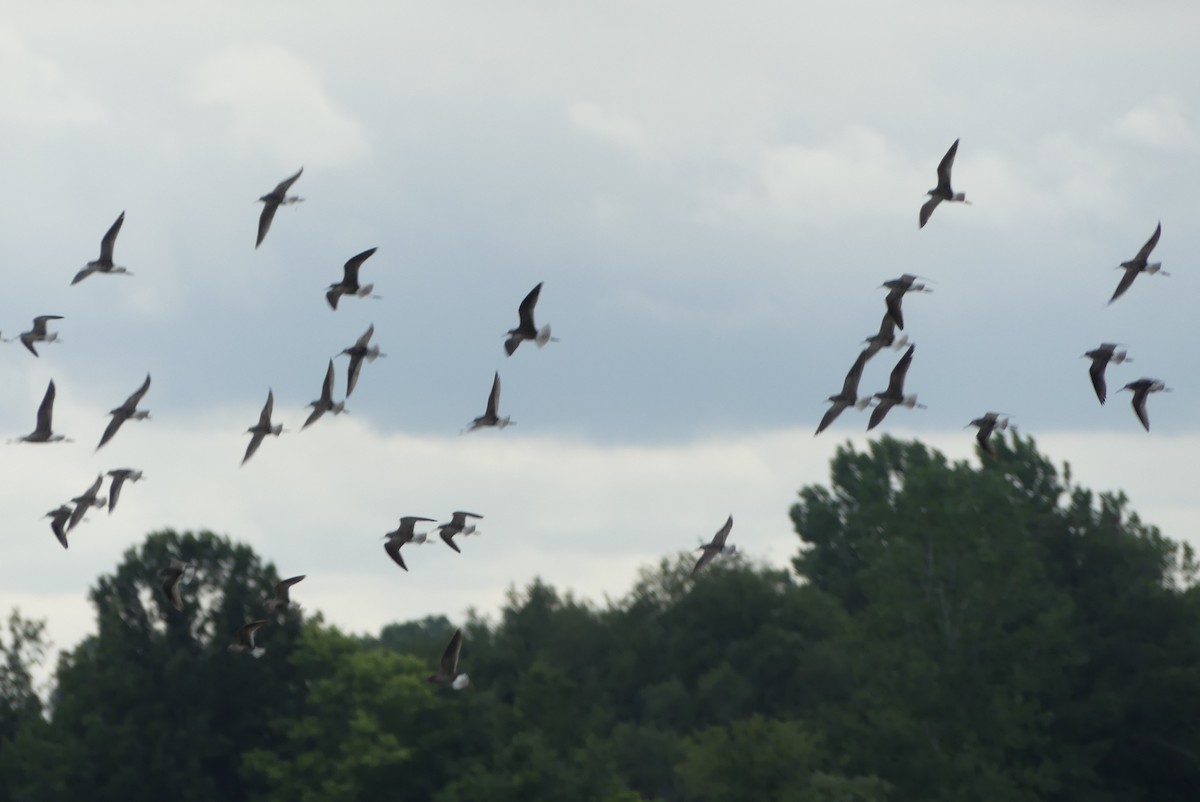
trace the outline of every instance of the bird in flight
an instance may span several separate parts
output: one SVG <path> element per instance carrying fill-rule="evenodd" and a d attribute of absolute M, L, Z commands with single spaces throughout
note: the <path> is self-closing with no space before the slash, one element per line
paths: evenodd
<path fill-rule="evenodd" d="M 407 572 L 407 567 L 400 552 L 402 546 L 410 542 L 422 543 L 426 541 L 427 534 L 415 535 L 415 525 L 419 522 L 433 522 L 435 519 L 413 516 L 404 516 L 399 519 L 399 525 L 397 529 L 389 532 L 384 536 L 389 540 L 385 545 L 385 550 L 394 562 Z"/>
<path fill-rule="evenodd" d="M 132 275 L 125 267 L 115 265 L 113 261 L 113 252 L 116 239 L 123 224 L 125 212 L 123 211 L 106 233 L 102 240 L 100 257 L 90 262 L 76 274 L 71 283 L 72 285 L 77 284 L 92 274 L 97 272 L 102 273 Z"/>
<path fill-rule="evenodd" d="M 874 396 L 878 401 L 877 406 L 873 409 L 868 427 L 868 431 L 877 426 L 884 418 L 892 407 L 899 405 L 909 408 L 916 407 L 925 408 L 925 405 L 917 403 L 917 395 L 905 395 L 903 391 L 904 382 L 915 350 L 915 345 L 910 345 L 890 374 L 889 385 L 885 391 L 878 393 Z"/>
<path fill-rule="evenodd" d="M 1118 364 L 1128 361 L 1132 361 L 1124 350 L 1117 351 L 1119 344 L 1111 343 L 1103 343 L 1097 348 L 1086 352 L 1083 357 L 1092 359 L 1092 363 L 1089 372 L 1096 395 L 1101 404 L 1105 403 L 1107 394 L 1106 385 L 1106 370 L 1109 363 L 1114 362 Z"/>
<path fill-rule="evenodd" d="M 356 385 L 363 361 L 373 362 L 377 358 L 387 356 L 381 352 L 378 345 L 370 346 L 368 344 L 373 336 L 374 328 L 372 323 L 364 334 L 356 341 L 355 345 L 343 350 L 340 355 L 346 355 L 350 358 L 348 370 L 346 398 L 351 394 Z"/>
<path fill-rule="evenodd" d="M 1126 270 L 1108 304 L 1112 303 L 1127 291 L 1139 273 L 1144 272 L 1151 274 L 1159 273 L 1165 277 L 1171 274 L 1161 270 L 1161 262 L 1148 263 L 1148 259 L 1150 254 L 1156 246 L 1161 235 L 1161 221 L 1152 236 L 1142 247 L 1134 258 L 1121 263 L 1117 268 Z"/>
<path fill-rule="evenodd" d="M 368 297 L 377 298 L 381 296 L 371 295 L 374 284 L 360 285 L 358 279 L 359 269 L 366 260 L 376 252 L 377 248 L 373 247 L 352 257 L 344 264 L 342 281 L 329 285 L 326 294 L 326 299 L 332 309 L 336 310 L 339 298 L 343 295 L 349 295 L 357 297 Z"/>
<path fill-rule="evenodd" d="M 123 485 L 126 481 L 137 482 L 143 478 L 143 472 L 138 470 L 123 468 L 108 471 L 108 475 L 111 477 L 108 501 L 108 511 L 110 515 L 113 511 L 117 503 L 119 495 Z"/>
<path fill-rule="evenodd" d="M 112 418 L 104 432 L 96 450 L 104 446 L 116 433 L 125 421 L 130 419 L 143 420 L 149 417 L 149 410 L 138 410 L 137 406 L 150 387 L 151 377 L 148 373 L 143 383 L 133 394 L 131 394 L 122 405 L 110 411 Z"/>
<path fill-rule="evenodd" d="M 33 343 L 40 342 L 49 343 L 59 341 L 58 332 L 50 333 L 46 330 L 49 321 L 63 319 L 61 315 L 41 315 L 33 319 L 32 328 L 28 331 L 21 333 L 17 339 L 36 357 L 40 357 Z"/>
<path fill-rule="evenodd" d="M 511 356 L 523 340 L 534 340 L 539 348 L 544 346 L 547 342 L 558 341 L 551 336 L 550 326 L 546 325 L 539 330 L 534 323 L 534 310 L 540 294 L 542 283 L 538 283 L 527 295 L 521 303 L 518 310 L 519 318 L 519 323 L 517 327 L 508 331 L 504 345 L 507 355 Z"/>
<path fill-rule="evenodd" d="M 736 552 L 736 544 L 725 545 L 733 524 L 731 514 L 723 527 L 717 532 L 709 543 L 701 546 L 696 550 L 703 551 L 691 573 L 691 577 L 695 577 L 699 571 L 719 554 L 732 554 Z"/>
<path fill-rule="evenodd" d="M 255 633 L 268 623 L 265 619 L 248 622 L 236 632 L 233 642 L 228 647 L 228 651 L 235 653 L 247 653 L 256 658 L 260 657 L 265 654 L 266 648 L 255 646 Z"/>
<path fill-rule="evenodd" d="M 325 412 L 330 412 L 335 415 L 346 412 L 344 402 L 334 402 L 332 397 L 335 375 L 332 359 L 329 359 L 327 371 L 323 384 L 320 398 L 308 404 L 313 410 L 301 428 L 306 428 L 320 418 Z"/>
<path fill-rule="evenodd" d="M 259 421 L 246 431 L 253 435 L 245 453 L 242 462 L 243 466 L 258 449 L 264 439 L 268 434 L 277 436 L 283 432 L 282 424 L 272 425 L 271 418 L 273 407 L 273 392 L 269 390 L 268 398 L 261 412 Z"/>
<path fill-rule="evenodd" d="M 159 575 L 163 580 L 161 588 L 175 609 L 179 611 L 183 611 L 183 603 L 179 586 L 181 582 L 191 578 L 195 570 L 195 564 L 173 558 L 168 566 L 159 570 Z"/>
<path fill-rule="evenodd" d="M 849 405 L 861 410 L 870 404 L 871 397 L 858 398 L 858 389 L 863 368 L 873 352 L 868 349 L 863 349 L 860 353 L 845 377 L 844 384 L 841 392 L 826 399 L 832 404 L 823 417 L 814 435 L 818 435 L 828 427 Z"/>
<path fill-rule="evenodd" d="M 10 442 L 28 442 L 35 443 L 58 442 L 72 442 L 60 434 L 55 434 L 52 429 L 53 407 L 56 395 L 55 383 L 51 379 L 37 413 L 37 421 L 35 430 L 29 434 Z"/>
<path fill-rule="evenodd" d="M 994 431 L 1004 431 L 1008 426 L 1008 418 L 1003 413 L 987 412 L 984 416 L 975 419 L 966 425 L 978 427 L 976 439 L 982 451 L 992 457 L 997 456 L 991 442 L 991 437 Z"/>
<path fill-rule="evenodd" d="M 303 167 L 292 176 L 282 181 L 269 193 L 260 197 L 258 201 L 264 204 L 259 220 L 256 244 L 256 249 L 260 246 L 270 228 L 272 221 L 279 206 L 302 202 L 303 198 L 296 196 L 290 196 L 286 194 L 294 182 L 299 178 L 303 171 Z"/>
<path fill-rule="evenodd" d="M 462 629 L 456 629 L 441 658 L 436 672 L 428 677 L 427 681 L 440 687 L 449 687 L 455 690 L 461 690 L 469 685 L 469 676 L 465 673 L 458 673 L 458 666 L 463 639 Z"/>
<path fill-rule="evenodd" d="M 943 201 L 952 202 L 962 202 L 970 205 L 964 193 L 955 193 L 951 186 L 951 174 L 959 143 L 957 138 L 942 159 L 937 168 L 937 186 L 926 193 L 930 198 L 922 206 L 919 215 L 919 228 L 923 228 L 938 205 Z"/>
<path fill-rule="evenodd" d="M 289 588 L 305 579 L 306 575 L 299 575 L 281 581 L 276 585 L 273 597 L 263 602 L 268 614 L 278 613 L 282 615 L 291 607 L 300 607 L 290 601 Z"/>
<path fill-rule="evenodd" d="M 481 519 L 482 515 L 461 511 L 457 511 L 452 514 L 452 520 L 448 523 L 439 525 L 436 530 L 443 541 L 456 552 L 461 553 L 461 549 L 452 541 L 455 535 L 467 536 L 476 533 L 476 525 L 466 523 L 466 518 Z"/>
<path fill-rule="evenodd" d="M 1146 409 L 1146 402 L 1150 393 L 1157 392 L 1170 392 L 1172 388 L 1167 388 L 1162 381 L 1148 378 L 1144 378 L 1129 383 L 1121 389 L 1133 391 L 1132 405 L 1136 414 L 1146 431 L 1151 430 Z"/>
<path fill-rule="evenodd" d="M 497 411 L 500 394 L 500 380 L 496 371 L 485 412 L 474 419 L 465 431 L 470 432 L 483 427 L 494 426 L 502 429 L 510 425 L 515 425 L 509 417 L 500 418 Z"/>

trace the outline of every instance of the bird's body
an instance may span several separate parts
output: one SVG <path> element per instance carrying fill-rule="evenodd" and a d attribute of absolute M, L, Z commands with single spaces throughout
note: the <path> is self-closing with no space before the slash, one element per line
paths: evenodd
<path fill-rule="evenodd" d="M 47 332 L 47 322 L 54 320 L 61 320 L 63 316 L 55 315 L 42 315 L 34 318 L 31 329 L 20 334 L 18 340 L 36 357 L 40 356 L 34 347 L 34 343 L 39 342 L 49 343 L 59 341 L 57 332 Z"/>
<path fill-rule="evenodd" d="M 860 410 L 865 408 L 870 402 L 870 396 L 860 399 L 857 394 L 863 368 L 873 351 L 862 350 L 845 377 L 843 388 L 841 392 L 826 399 L 833 404 L 823 417 L 814 435 L 818 435 L 823 431 L 848 407 L 853 406 Z"/>
<path fill-rule="evenodd" d="M 891 373 L 887 390 L 880 393 L 876 393 L 874 397 L 878 400 L 877 406 L 873 409 L 868 427 L 868 431 L 872 429 L 882 421 L 892 407 L 899 405 L 910 408 L 915 407 L 924 408 L 923 404 L 918 404 L 916 395 L 905 395 L 903 391 L 904 381 L 914 353 L 915 346 L 911 344 Z"/>
<path fill-rule="evenodd" d="M 504 345 L 507 355 L 511 356 L 522 342 L 526 340 L 532 340 L 541 348 L 547 343 L 558 339 L 551 337 L 551 330 L 549 325 L 538 329 L 534 322 L 534 311 L 543 283 L 539 283 L 528 293 L 519 306 L 519 323 L 517 327 L 508 331 L 506 340 Z"/>
<path fill-rule="evenodd" d="M 699 571 L 719 554 L 732 554 L 736 552 L 736 545 L 725 545 L 733 524 L 731 514 L 723 527 L 717 532 L 709 543 L 701 546 L 696 550 L 703 551 L 691 573 L 691 577 L 695 577 Z"/>
<path fill-rule="evenodd" d="M 1121 263 L 1118 269 L 1123 269 L 1125 272 L 1109 302 L 1111 304 L 1128 290 L 1139 273 L 1144 272 L 1151 274 L 1159 273 L 1165 276 L 1170 274 L 1161 270 L 1161 262 L 1148 263 L 1149 256 L 1155 247 L 1161 235 L 1161 221 L 1152 236 L 1142 247 L 1133 259 Z"/>
<path fill-rule="evenodd" d="M 55 382 L 51 379 L 37 413 L 37 422 L 35 430 L 29 434 L 17 439 L 17 442 L 44 443 L 70 441 L 64 436 L 53 432 L 52 427 L 53 407 L 56 395 Z"/>
<path fill-rule="evenodd" d="M 377 248 L 373 247 L 354 256 L 344 264 L 344 273 L 342 281 L 331 285 L 327 288 L 326 299 L 332 309 L 336 310 L 340 296 L 347 295 L 358 297 L 367 297 L 373 290 L 373 284 L 360 285 L 358 278 L 359 269 L 364 262 L 376 252 Z"/>
<path fill-rule="evenodd" d="M 457 629 L 443 653 L 436 672 L 428 677 L 427 681 L 440 687 L 447 687 L 457 690 L 461 690 L 469 685 L 469 676 L 465 673 L 458 673 L 458 665 L 463 639 L 462 629 Z"/>
<path fill-rule="evenodd" d="M 96 450 L 102 447 L 113 437 L 124 422 L 130 419 L 143 420 L 149 417 L 149 412 L 145 410 L 138 410 L 137 406 L 149 388 L 151 382 L 151 378 L 148 373 L 143 384 L 118 407 L 110 411 L 112 418 L 105 430 Z"/>
<path fill-rule="evenodd" d="M 256 243 L 256 249 L 260 246 L 268 232 L 276 212 L 279 206 L 293 204 L 304 200 L 300 197 L 286 195 L 294 182 L 299 178 L 303 171 L 303 166 L 296 174 L 282 181 L 269 193 L 260 197 L 258 201 L 264 204 L 259 220 Z"/>
<path fill-rule="evenodd" d="M 923 228 L 939 204 L 944 201 L 949 202 L 961 202 L 969 204 L 964 193 L 954 193 L 951 184 L 951 173 L 960 140 L 956 139 L 944 156 L 937 169 L 938 185 L 926 193 L 930 198 L 922 205 L 919 215 L 919 228 Z"/>
<path fill-rule="evenodd" d="M 982 451 L 994 458 L 996 455 L 990 439 L 993 432 L 998 430 L 1003 431 L 1008 427 L 1008 418 L 1001 413 L 988 412 L 983 416 L 973 420 L 967 425 L 978 427 L 976 439 Z"/>
<path fill-rule="evenodd" d="M 261 412 L 259 421 L 246 431 L 253 435 L 245 453 L 242 462 L 243 466 L 257 450 L 266 436 L 271 435 L 278 436 L 283 432 L 282 425 L 272 425 L 271 418 L 273 407 L 273 391 L 269 390 L 268 398 Z"/>
<path fill-rule="evenodd" d="M 466 430 L 468 432 L 484 427 L 494 426 L 501 429 L 514 424 L 509 417 L 498 417 L 498 405 L 500 394 L 500 379 L 496 371 L 484 414 L 474 418 Z"/>
<path fill-rule="evenodd" d="M 169 565 L 159 571 L 159 575 L 162 579 L 161 589 L 170 601 L 177 611 L 182 611 L 183 605 L 180 588 L 181 582 L 191 577 L 195 570 L 195 564 L 177 559 L 172 559 Z"/>
<path fill-rule="evenodd" d="M 904 326 L 902 311 L 902 302 L 905 295 L 911 292 L 933 292 L 925 283 L 916 283 L 921 277 L 911 274 L 904 274 L 900 277 L 886 282 L 881 287 L 889 289 L 888 294 L 885 299 L 886 313 L 897 328 L 903 330 Z M 882 324 L 880 334 L 882 335 L 884 330 Z"/>
<path fill-rule="evenodd" d="M 51 518 L 51 528 L 56 537 L 65 550 L 68 548 L 68 543 L 66 525 L 69 521 L 72 515 L 73 511 L 71 506 L 64 504 L 55 509 L 43 516 Z"/>
<path fill-rule="evenodd" d="M 256 658 L 261 657 L 265 652 L 265 648 L 255 646 L 255 633 L 261 628 L 267 624 L 267 620 L 261 619 L 246 623 L 236 633 L 233 641 L 228 647 L 228 651 L 235 653 L 247 653 Z"/>
<path fill-rule="evenodd" d="M 461 511 L 457 511 L 452 514 L 452 520 L 448 523 L 439 525 L 435 530 L 443 541 L 456 552 L 461 553 L 461 549 L 452 541 L 455 535 L 467 536 L 476 533 L 476 525 L 466 523 L 467 518 L 482 519 L 482 515 Z"/>
<path fill-rule="evenodd" d="M 896 336 L 896 324 L 889 310 L 883 316 L 878 333 L 869 337 L 864 341 L 866 345 L 864 351 L 868 360 L 885 347 L 898 350 L 908 344 L 908 339 L 907 335 Z"/>
<path fill-rule="evenodd" d="M 98 494 L 103 482 L 103 475 L 99 475 L 93 483 L 84 493 L 72 499 L 75 505 L 66 528 L 69 533 L 82 519 L 85 513 L 92 507 L 104 507 L 108 499 Z"/>
<path fill-rule="evenodd" d="M 289 588 L 304 579 L 307 575 L 299 575 L 281 581 L 276 585 L 273 597 L 263 602 L 268 614 L 284 614 L 291 607 L 299 607 L 290 601 Z"/>
<path fill-rule="evenodd" d="M 332 397 L 335 375 L 332 359 L 329 359 L 327 371 L 323 384 L 320 398 L 306 406 L 313 407 L 312 412 L 301 428 L 306 428 L 328 411 L 335 415 L 346 412 L 344 402 L 334 402 Z"/>
<path fill-rule="evenodd" d="M 364 361 L 372 362 L 377 358 L 387 356 L 380 352 L 379 345 L 369 346 L 375 327 L 371 324 L 364 334 L 356 341 L 355 345 L 343 350 L 340 354 L 349 356 L 346 398 L 350 395 L 356 385 L 361 368 Z"/>
<path fill-rule="evenodd" d="M 140 481 L 143 477 L 143 472 L 139 470 L 124 468 L 107 471 L 111 478 L 108 500 L 108 510 L 110 515 L 115 508 L 123 485 L 126 481 L 135 482 Z"/>
<path fill-rule="evenodd" d="M 433 522 L 435 519 L 413 516 L 404 516 L 399 519 L 399 527 L 385 535 L 388 541 L 385 545 L 385 550 L 394 562 L 407 572 L 407 567 L 400 553 L 401 546 L 411 542 L 422 543 L 427 539 L 427 534 L 416 535 L 414 526 L 419 522 Z"/>
<path fill-rule="evenodd" d="M 1109 363 L 1114 362 L 1118 364 L 1132 360 L 1127 356 L 1127 352 L 1117 350 L 1119 344 L 1111 343 L 1103 343 L 1097 348 L 1086 352 L 1083 356 L 1092 360 L 1089 372 L 1096 395 L 1102 406 L 1106 400 L 1106 370 Z"/>
<path fill-rule="evenodd" d="M 1162 381 L 1148 378 L 1143 378 L 1123 386 L 1122 390 L 1129 390 L 1133 392 L 1132 405 L 1139 420 L 1148 432 L 1150 428 L 1146 406 L 1146 402 L 1150 393 L 1159 392 L 1170 392 L 1172 388 L 1167 388 Z"/>
<path fill-rule="evenodd" d="M 73 285 L 78 283 L 94 273 L 99 273 L 133 275 L 124 267 L 115 265 L 113 261 L 113 252 L 116 239 L 124 222 L 125 212 L 123 211 L 105 234 L 101 244 L 101 252 L 99 258 L 90 262 L 76 274 L 71 283 Z"/>

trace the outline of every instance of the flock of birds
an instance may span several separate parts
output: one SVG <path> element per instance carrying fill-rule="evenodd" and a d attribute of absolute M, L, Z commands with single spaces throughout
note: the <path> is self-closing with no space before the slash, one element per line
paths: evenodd
<path fill-rule="evenodd" d="M 880 286 L 889 290 L 885 298 L 885 311 L 878 332 L 870 337 L 847 373 L 841 391 L 827 399 L 831 404 L 819 424 L 815 436 L 827 429 L 846 408 L 851 407 L 862 410 L 875 403 L 866 430 L 874 429 L 895 406 L 925 408 L 917 400 L 917 394 L 905 394 L 904 383 L 916 348 L 905 335 L 897 337 L 896 331 L 905 329 L 901 303 L 908 293 L 932 292 L 921 276 L 905 274 Z M 959 144 L 956 139 L 937 166 L 937 186 L 926 193 L 929 197 L 919 211 L 919 227 L 923 228 L 939 205 L 944 202 L 960 202 L 969 204 L 964 193 L 953 191 L 951 173 Z M 891 372 L 887 388 L 872 395 L 859 397 L 859 386 L 865 364 L 883 348 L 898 349 L 909 346 Z M 1126 292 L 1140 273 L 1170 275 L 1161 269 L 1161 262 L 1150 262 L 1149 258 L 1161 235 L 1161 222 L 1153 234 L 1133 258 L 1118 265 L 1125 271 L 1108 304 L 1111 304 Z M 1107 398 L 1106 371 L 1109 364 L 1132 361 L 1118 343 L 1104 343 L 1082 355 L 1092 360 L 1090 376 L 1098 400 L 1103 405 Z M 977 428 L 976 438 L 982 452 L 995 457 L 992 441 L 993 433 L 1006 429 L 1011 415 L 990 411 L 966 424 Z M 1150 429 L 1146 405 L 1149 394 L 1169 390 L 1160 379 L 1142 378 L 1125 385 L 1122 389 L 1132 391 L 1132 407 L 1146 431 Z"/>
<path fill-rule="evenodd" d="M 874 403 L 867 429 L 875 429 L 894 407 L 924 408 L 915 395 L 905 393 L 905 380 L 916 348 L 904 334 L 903 298 L 910 293 L 933 292 L 921 277 L 907 273 L 881 285 L 888 290 L 879 331 L 869 337 L 846 375 L 841 392 L 827 398 L 831 405 L 815 430 L 818 436 L 849 406 L 862 410 Z M 144 478 L 140 469 L 120 468 L 106 472 L 111 481 L 107 496 L 100 495 L 105 474 L 100 475 L 87 490 L 47 514 L 54 534 L 64 548 L 68 548 L 68 535 L 91 508 L 107 506 L 111 515 L 123 485 Z M 454 511 L 450 520 L 418 534 L 416 526 L 436 519 L 417 516 L 402 516 L 396 529 L 385 534 L 385 552 L 402 570 L 409 571 L 400 550 L 407 544 L 422 545 L 436 536 L 457 553 L 462 553 L 454 538 L 479 533 L 471 521 L 483 518 L 474 512 Z M 313 408 L 301 428 L 308 428 L 327 413 L 341 415 L 365 364 L 386 356 L 372 340 L 375 331 L 372 323 L 353 345 L 340 352 L 349 358 L 345 395 L 336 401 L 334 359 L 329 360 L 319 398 L 306 406 Z M 290 589 L 306 577 L 300 574 L 278 583 L 274 595 L 263 603 L 269 616 L 247 622 L 235 634 L 228 651 L 259 657 L 265 650 L 255 643 L 255 635 L 274 616 L 281 616 L 296 605 L 290 600 Z M 542 289 L 541 282 L 520 301 L 517 326 L 507 332 L 503 348 L 510 357 L 525 340 L 542 347 L 555 340 L 549 326 L 537 327 L 534 312 Z M 371 247 L 345 261 L 341 280 L 328 286 L 324 297 L 335 312 L 342 297 L 374 298 L 374 284 L 360 282 L 360 271 L 377 249 Z M 956 139 L 937 167 L 937 185 L 919 211 L 919 227 L 924 227 L 942 202 L 968 203 L 965 194 L 952 190 L 951 173 L 959 143 Z M 73 286 L 96 274 L 133 275 L 126 268 L 114 263 L 114 247 L 126 216 L 123 211 L 103 237 L 99 259 L 88 262 L 71 280 Z M 864 367 L 873 356 L 885 348 L 897 350 L 908 347 L 892 370 L 886 390 L 860 397 L 858 390 Z M 258 199 L 263 205 L 259 219 L 255 249 L 262 245 L 280 206 L 298 203 L 304 199 L 288 193 L 303 172 L 303 168 Z M 149 419 L 149 412 L 139 407 L 151 386 L 150 375 L 121 405 L 110 411 L 111 419 L 100 438 L 97 451 L 112 440 L 126 421 Z M 459 690 L 469 685 L 468 675 L 457 671 L 464 634 L 456 629 L 430 682 Z M 1084 355 L 1092 360 L 1090 375 L 1098 400 L 1104 405 L 1107 396 L 1105 373 L 1109 364 L 1131 361 L 1118 344 L 1104 343 Z M 1166 273 L 1148 260 L 1161 235 L 1161 224 L 1134 258 L 1119 265 L 1125 271 L 1109 303 L 1123 295 L 1140 273 Z M 52 379 L 38 408 L 35 430 L 13 442 L 48 443 L 68 440 L 52 428 L 56 388 Z M 159 574 L 162 592 L 177 611 L 185 607 L 179 586 L 193 578 L 196 565 L 174 558 Z M 274 394 L 270 389 L 257 422 L 246 431 L 252 436 L 242 459 L 243 465 L 255 454 L 268 436 L 279 436 L 285 429 L 273 422 Z M 501 379 L 496 371 L 484 412 L 469 423 L 463 434 L 485 427 L 504 428 L 515 423 L 499 413 Z M 726 543 L 734 522 L 731 515 L 711 541 L 698 547 L 701 553 L 690 575 L 694 577 L 718 555 L 735 553 L 736 546 Z M 49 324 L 62 318 L 57 315 L 40 315 L 18 339 L 37 358 L 36 344 L 61 342 Z M 1146 378 L 1128 383 L 1121 389 L 1133 391 L 1133 408 L 1146 430 L 1150 430 L 1145 401 L 1151 393 L 1168 390 L 1161 380 Z M 1008 427 L 1009 414 L 989 412 L 966 425 L 978 428 L 977 439 L 982 451 L 993 456 L 992 433 Z"/>

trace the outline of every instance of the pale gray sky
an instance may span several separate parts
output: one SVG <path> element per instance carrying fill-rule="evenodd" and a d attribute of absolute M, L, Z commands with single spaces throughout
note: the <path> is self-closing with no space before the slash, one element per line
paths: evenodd
<path fill-rule="evenodd" d="M 56 423 L 76 444 L 7 447 L 0 500 L 8 536 L 0 571 L 0 606 L 48 618 L 56 644 L 67 647 L 91 627 L 86 588 L 153 528 L 208 528 L 249 543 L 283 572 L 310 574 L 296 598 L 354 631 L 433 612 L 488 611 L 535 575 L 594 599 L 624 594 L 639 566 L 707 539 L 733 512 L 733 540 L 759 558 L 783 565 L 797 547 L 786 513 L 798 487 L 823 480 L 837 443 L 865 441 L 866 416 L 849 411 L 817 440 L 811 434 L 865 337 L 879 326 L 885 280 L 909 271 L 936 279 L 935 292 L 906 302 L 906 331 L 918 345 L 908 385 L 930 409 L 893 411 L 880 431 L 919 438 L 965 459 L 973 442 L 961 426 L 988 409 L 1004 410 L 1086 486 L 1127 490 L 1137 511 L 1172 537 L 1196 541 L 1194 394 L 1200 352 L 1193 345 L 1200 151 L 1195 4 L 864 2 L 809 6 L 793 3 L 341 3 L 92 4 L 67 1 L 8 7 L 0 24 L 0 127 L 5 133 L 0 229 L 7 280 L 0 306 L 0 332 L 10 338 L 38 314 L 62 314 L 61 338 L 36 361 L 16 343 L 0 351 L 0 413 L 11 438 L 28 432 L 49 378 L 59 385 Z M 365 366 L 347 415 L 296 434 L 331 357 L 373 324 L 387 358 Z M 460 556 L 439 545 L 414 549 L 405 575 L 388 561 L 378 538 L 406 513 L 442 519 L 461 507 L 487 516 Z M 115 515 L 94 512 L 63 553 L 40 515 L 85 489 L 98 471 L 130 465 L 150 478 L 126 489 Z M 544 280 L 537 315 L 562 341 L 505 358 L 502 343 L 522 296 Z M 945 206 L 918 232 L 917 213 L 943 152 L 961 137 L 953 182 L 974 204 Z M 332 313 L 322 295 L 348 256 L 378 245 L 362 272 L 383 299 L 347 299 Z M 1109 405 L 1096 404 L 1080 354 L 1105 340 L 1129 343 L 1133 363 L 1111 367 Z M 136 275 L 69 282 L 122 209 L 127 213 L 115 256 Z M 1133 256 L 1161 219 L 1164 233 L 1155 254 L 1172 276 L 1143 276 L 1110 308 L 1118 263 Z M 262 248 L 253 250 L 259 196 L 303 164 L 299 206 L 281 208 Z M 128 423 L 107 447 L 92 453 L 111 410 L 149 373 L 151 421 Z M 482 409 L 495 369 L 515 428 L 457 435 Z M 1143 433 L 1118 386 L 1147 374 L 1176 389 L 1150 399 L 1151 434 Z M 237 466 L 269 386 L 286 433 Z M 897 354 L 887 351 L 868 366 L 862 390 L 882 390 Z"/>

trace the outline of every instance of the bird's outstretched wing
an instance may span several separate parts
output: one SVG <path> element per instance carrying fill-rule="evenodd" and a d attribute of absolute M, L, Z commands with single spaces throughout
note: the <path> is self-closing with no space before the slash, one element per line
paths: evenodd
<path fill-rule="evenodd" d="M 1161 222 L 1159 222 L 1154 233 L 1139 251 L 1135 258 L 1135 261 L 1143 262 L 1146 261 L 1158 242 L 1161 235 Z"/>
<path fill-rule="evenodd" d="M 108 230 L 102 240 L 101 247 L 100 262 L 107 264 L 111 264 L 113 259 L 113 253 L 116 239 L 121 229 L 125 216 L 124 210 Z"/>

